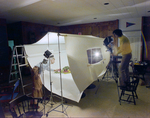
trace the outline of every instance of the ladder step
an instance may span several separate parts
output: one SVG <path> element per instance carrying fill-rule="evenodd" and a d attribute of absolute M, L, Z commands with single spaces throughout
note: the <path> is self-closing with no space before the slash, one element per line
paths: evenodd
<path fill-rule="evenodd" d="M 13 57 L 17 57 L 17 55 L 13 55 Z"/>
<path fill-rule="evenodd" d="M 16 63 L 14 64 L 11 65 L 14 66 L 18 65 L 17 63 Z M 20 65 L 22 64 L 19 64 L 19 66 Z"/>
<path fill-rule="evenodd" d="M 18 57 L 16 56 L 21 57 L 24 55 L 20 54 L 17 54 L 19 55 L 13 55 L 13 57 Z"/>
<path fill-rule="evenodd" d="M 12 66 L 14 66 L 18 65 L 17 62 L 16 64 L 12 64 Z"/>
<path fill-rule="evenodd" d="M 22 47 L 23 49 L 23 45 L 18 45 L 14 47 L 18 48 L 16 47 Z"/>
<path fill-rule="evenodd" d="M 22 87 L 25 87 L 33 84 L 31 83 L 25 85 Z"/>
<path fill-rule="evenodd" d="M 16 56 L 24 58 L 28 56 L 26 56 L 21 54 L 17 55 L 13 55 L 13 57 L 18 57 Z"/>
<path fill-rule="evenodd" d="M 20 67 L 29 65 L 27 64 L 18 65 L 20 66 Z"/>
<path fill-rule="evenodd" d="M 28 96 L 32 94 L 33 93 L 27 93 L 29 94 L 25 94 Z"/>
<path fill-rule="evenodd" d="M 22 58 L 26 58 L 28 56 L 22 56 Z"/>
<path fill-rule="evenodd" d="M 16 79 L 14 80 L 9 81 L 9 83 L 16 82 L 18 80 Z"/>
<path fill-rule="evenodd" d="M 11 72 L 11 74 L 15 74 L 19 72 L 20 71 L 14 71 L 16 72 Z"/>

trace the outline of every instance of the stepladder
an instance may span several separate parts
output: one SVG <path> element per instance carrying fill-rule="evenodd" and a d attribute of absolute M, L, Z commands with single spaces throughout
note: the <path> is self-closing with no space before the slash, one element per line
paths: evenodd
<path fill-rule="evenodd" d="M 27 87 L 32 86 L 32 81 L 29 81 L 27 82 L 25 77 L 23 75 L 24 68 L 29 68 L 29 64 L 27 60 L 27 55 L 25 51 L 25 49 L 23 45 L 18 45 L 20 46 L 15 46 L 13 49 L 11 61 L 10 73 L 9 78 L 9 83 L 12 83 L 18 80 L 19 77 L 20 81 L 20 87 L 22 91 L 23 95 L 28 95 L 32 94 L 27 91 L 26 90 Z"/>

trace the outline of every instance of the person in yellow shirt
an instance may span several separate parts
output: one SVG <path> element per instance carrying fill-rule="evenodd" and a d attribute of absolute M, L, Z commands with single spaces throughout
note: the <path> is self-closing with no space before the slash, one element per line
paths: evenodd
<path fill-rule="evenodd" d="M 121 87 L 125 87 L 126 86 L 126 82 L 129 82 L 130 81 L 129 72 L 129 64 L 130 60 L 132 57 L 132 52 L 129 39 L 125 36 L 123 35 L 122 30 L 118 29 L 114 30 L 113 33 L 114 37 L 116 37 L 120 39 L 120 47 L 118 47 L 117 52 L 116 56 L 117 55 L 121 53 L 122 54 L 122 58 L 121 63 L 119 69 L 119 79 L 120 85 Z"/>

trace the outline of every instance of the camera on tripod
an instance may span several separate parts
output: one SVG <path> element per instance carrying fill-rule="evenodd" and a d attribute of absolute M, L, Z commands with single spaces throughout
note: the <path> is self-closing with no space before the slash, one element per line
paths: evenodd
<path fill-rule="evenodd" d="M 113 49 L 113 43 L 112 45 L 113 40 L 112 36 L 107 36 L 109 37 L 106 37 L 104 41 L 103 41 L 105 46 L 106 46 L 108 50 L 112 53 Z"/>

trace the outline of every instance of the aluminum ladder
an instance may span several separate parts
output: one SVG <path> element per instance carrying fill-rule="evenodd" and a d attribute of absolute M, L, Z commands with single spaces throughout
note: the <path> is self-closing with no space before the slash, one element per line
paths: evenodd
<path fill-rule="evenodd" d="M 18 45 L 20 46 L 15 46 L 13 49 L 12 57 L 11 62 L 10 72 L 9 79 L 9 83 L 11 83 L 17 81 L 18 78 L 20 78 L 21 84 L 23 95 L 28 95 L 32 93 L 30 93 L 26 94 L 25 91 L 25 87 L 30 86 L 28 85 L 32 85 L 32 83 L 27 83 L 26 85 L 24 81 L 23 83 L 22 71 L 22 67 L 29 66 L 29 65 L 26 60 L 27 60 L 27 55 L 25 51 L 25 49 L 23 45 Z"/>

